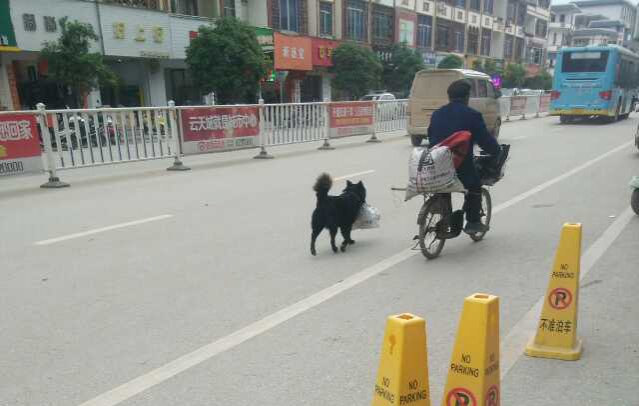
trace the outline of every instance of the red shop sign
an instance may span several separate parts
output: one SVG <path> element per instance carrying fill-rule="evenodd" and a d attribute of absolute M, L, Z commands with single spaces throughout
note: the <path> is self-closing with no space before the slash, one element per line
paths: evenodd
<path fill-rule="evenodd" d="M 14 175 L 35 172 L 41 172 L 43 169 L 41 155 L 41 151 L 37 127 L 37 122 L 35 116 L 30 114 L 11 114 L 9 115 L 0 115 L 0 176 Z"/>
<path fill-rule="evenodd" d="M 333 50 L 339 46 L 339 41 L 334 41 L 314 38 L 312 41 L 312 62 L 314 66 L 332 66 L 332 54 Z"/>
<path fill-rule="evenodd" d="M 257 107 L 209 107 L 205 108 L 191 108 L 181 110 L 181 116 L 183 139 L 183 153 L 188 154 L 243 148 L 256 146 L 259 133 L 259 113 Z"/>

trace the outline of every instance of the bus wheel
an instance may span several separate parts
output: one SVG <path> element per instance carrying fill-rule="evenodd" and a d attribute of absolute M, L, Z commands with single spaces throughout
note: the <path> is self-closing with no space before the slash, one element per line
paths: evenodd
<path fill-rule="evenodd" d="M 567 124 L 573 122 L 572 117 L 568 116 L 562 115 L 560 117 L 560 123 L 563 124 Z"/>

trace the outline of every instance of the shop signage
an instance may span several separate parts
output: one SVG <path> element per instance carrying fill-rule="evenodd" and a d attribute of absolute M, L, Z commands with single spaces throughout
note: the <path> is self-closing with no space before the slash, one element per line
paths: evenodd
<path fill-rule="evenodd" d="M 312 43 L 312 62 L 314 66 L 332 66 L 332 54 L 333 50 L 339 46 L 339 42 L 330 40 L 320 39 L 313 38 Z"/>
<path fill-rule="evenodd" d="M 313 69 L 312 65 L 312 50 L 311 39 L 307 37 L 286 36 L 278 33 L 274 33 L 274 66 L 276 70 L 284 70 L 309 71 Z"/>
<path fill-rule="evenodd" d="M 12 24 L 11 17 L 9 9 L 9 0 L 0 0 L 0 50 L 8 48 L 13 48 L 17 47 L 16 39 L 14 29 Z"/>
<path fill-rule="evenodd" d="M 30 114 L 16 114 L 4 115 L 0 115 L 0 177 L 5 176 L 39 172 L 43 172 L 43 165 L 37 127 L 37 123 L 34 115 Z"/>
<path fill-rule="evenodd" d="M 373 126 L 373 122 L 374 106 L 373 102 L 345 102 L 343 103 L 329 103 L 329 113 L 330 137 L 335 138 L 356 135 L 372 134 Z"/>
<path fill-rule="evenodd" d="M 183 140 L 183 154 L 196 154 L 254 147 L 257 146 L 259 131 L 259 116 L 258 107 L 208 107 L 206 108 L 193 108 L 180 110 L 181 116 Z"/>

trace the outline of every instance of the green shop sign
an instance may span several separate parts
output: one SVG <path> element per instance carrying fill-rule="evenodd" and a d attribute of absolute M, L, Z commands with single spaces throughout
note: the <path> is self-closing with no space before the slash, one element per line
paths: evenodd
<path fill-rule="evenodd" d="M 12 23 L 11 18 L 9 7 L 9 0 L 0 0 L 0 50 L 17 50 L 17 45 Z"/>

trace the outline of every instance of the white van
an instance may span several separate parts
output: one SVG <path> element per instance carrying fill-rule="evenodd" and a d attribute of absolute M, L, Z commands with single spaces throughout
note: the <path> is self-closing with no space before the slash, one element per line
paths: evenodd
<path fill-rule="evenodd" d="M 500 92 L 496 90 L 490 80 L 489 76 L 483 73 L 471 70 L 455 69 L 437 69 L 435 70 L 422 70 L 415 75 L 409 98 L 408 107 L 409 118 L 408 123 L 408 131 L 413 145 L 418 146 L 425 139 L 431 116 L 434 111 L 448 103 L 447 89 L 452 82 L 462 79 L 468 80 L 472 86 L 471 95 L 469 106 L 482 114 L 487 127 L 494 137 L 498 139 L 501 123 L 501 117 L 499 101 Z"/>

